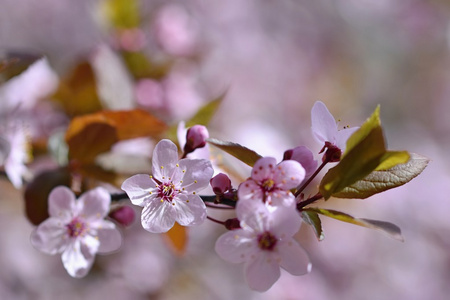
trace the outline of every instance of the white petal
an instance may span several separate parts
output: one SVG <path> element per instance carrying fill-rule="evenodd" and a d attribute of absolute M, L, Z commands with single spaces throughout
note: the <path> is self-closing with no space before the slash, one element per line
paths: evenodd
<path fill-rule="evenodd" d="M 291 208 L 279 206 L 271 213 L 269 224 L 270 231 L 274 233 L 278 237 L 284 238 L 288 238 L 292 237 L 296 233 L 297 233 L 300 228 L 301 224 L 301 218 L 299 214 L 295 208 Z"/>
<path fill-rule="evenodd" d="M 337 133 L 337 126 L 336 121 L 323 102 L 317 101 L 314 105 L 311 112 L 312 128 L 313 136 L 318 142 L 322 144 L 327 141 L 334 143 L 335 138 Z"/>
<path fill-rule="evenodd" d="M 48 205 L 49 215 L 52 217 L 60 218 L 61 220 L 65 220 L 69 221 L 73 214 L 75 209 L 75 196 L 73 192 L 67 187 L 63 186 L 58 186 L 53 189 L 50 193 L 48 199 Z"/>
<path fill-rule="evenodd" d="M 259 250 L 257 246 L 255 238 L 255 233 L 241 229 L 238 229 L 227 232 L 220 236 L 215 245 L 215 250 L 220 257 L 225 260 L 232 263 L 240 263 L 251 259 L 252 255 Z"/>
<path fill-rule="evenodd" d="M 66 270 L 70 276 L 79 278 L 85 276 L 88 272 L 92 266 L 95 256 L 88 251 L 87 247 L 81 244 L 80 240 L 76 239 L 71 245 L 69 245 L 62 255 L 62 261 L 64 266 Z"/>
<path fill-rule="evenodd" d="M 254 290 L 262 292 L 266 291 L 277 281 L 280 276 L 280 268 L 276 260 L 270 255 L 262 252 L 257 255 L 255 259 L 246 264 L 245 269 L 245 274 L 246 280 L 250 288 Z"/>
<path fill-rule="evenodd" d="M 82 203 L 80 214 L 84 219 L 89 220 L 103 219 L 107 215 L 109 211 L 111 201 L 111 197 L 107 190 L 101 187 L 100 187 L 90 190 L 82 195 L 81 196 L 78 201 Z"/>
<path fill-rule="evenodd" d="M 197 192 L 202 190 L 208 186 L 214 172 L 210 161 L 203 159 L 181 159 L 179 165 L 181 170 L 186 170 L 182 179 L 183 181 L 181 186 L 185 188 L 187 192 Z"/>
<path fill-rule="evenodd" d="M 280 266 L 293 275 L 303 275 L 309 273 L 311 270 L 311 264 L 307 253 L 294 239 L 289 239 L 284 241 L 280 241 L 277 245 L 277 251 L 279 254 L 281 259 Z"/>
<path fill-rule="evenodd" d="M 144 229 L 150 232 L 159 233 L 166 232 L 173 227 L 175 221 L 176 215 L 175 211 L 170 203 L 166 202 L 167 201 L 162 202 L 155 200 L 150 202 L 143 208 L 141 218 L 141 222 Z"/>
<path fill-rule="evenodd" d="M 248 227 L 252 230 L 256 232 L 264 232 L 267 226 L 270 214 L 267 208 L 262 201 L 258 201 L 253 199 L 248 199 L 244 200 L 240 199 L 237 203 L 236 208 L 236 213 L 237 217 L 241 222 L 241 227 L 245 228 Z"/>
<path fill-rule="evenodd" d="M 125 180 L 120 188 L 125 191 L 133 204 L 136 205 L 143 206 L 145 201 L 153 197 L 148 193 L 155 189 L 156 185 L 149 175 L 143 174 L 137 174 Z"/>
<path fill-rule="evenodd" d="M 69 242 L 69 239 L 67 235 L 67 230 L 64 224 L 62 224 L 60 219 L 51 217 L 43 222 L 32 232 L 30 240 L 33 246 L 37 249 L 45 253 L 52 255 L 62 252 L 66 247 Z"/>
<path fill-rule="evenodd" d="M 239 200 L 250 199 L 254 199 L 255 201 L 257 200 L 262 202 L 263 200 L 263 192 L 261 188 L 253 179 L 250 179 L 240 184 L 238 188 L 238 196 Z"/>
<path fill-rule="evenodd" d="M 190 194 L 192 195 L 179 195 L 178 199 L 174 201 L 175 205 L 173 207 L 176 213 L 176 220 L 180 225 L 187 226 L 199 225 L 203 223 L 206 218 L 206 207 L 204 203 L 199 196 Z"/>
<path fill-rule="evenodd" d="M 266 200 L 269 205 L 274 206 L 294 207 L 296 203 L 294 195 L 289 191 L 282 190 L 278 190 L 273 192 L 268 196 Z"/>
<path fill-rule="evenodd" d="M 120 231 L 118 229 L 114 228 L 101 228 L 103 229 L 98 229 L 97 233 L 97 237 L 100 243 L 98 250 L 99 253 L 106 253 L 110 252 L 115 251 L 121 247 L 122 243 L 122 235 Z"/>
<path fill-rule="evenodd" d="M 178 162 L 178 149 L 176 145 L 171 141 L 167 139 L 163 139 L 156 145 L 153 152 L 152 163 L 152 174 L 156 179 L 163 180 L 163 177 L 171 177 L 173 170 Z"/>

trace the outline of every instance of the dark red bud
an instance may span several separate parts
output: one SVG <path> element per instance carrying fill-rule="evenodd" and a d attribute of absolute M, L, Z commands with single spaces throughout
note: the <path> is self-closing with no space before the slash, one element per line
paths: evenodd
<path fill-rule="evenodd" d="M 227 219 L 225 222 L 225 227 L 229 230 L 233 230 L 241 228 L 240 225 L 240 221 L 236 218 L 232 218 L 234 219 Z"/>
<path fill-rule="evenodd" d="M 120 224 L 124 226 L 128 226 L 132 224 L 134 221 L 135 217 L 135 213 L 134 209 L 128 206 L 121 206 L 119 207 L 114 209 L 109 213 L 109 217 L 110 217 L 115 220 Z"/>

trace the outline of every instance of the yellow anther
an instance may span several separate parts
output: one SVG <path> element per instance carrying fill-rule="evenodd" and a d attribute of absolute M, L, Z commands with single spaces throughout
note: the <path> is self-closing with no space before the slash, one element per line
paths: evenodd
<path fill-rule="evenodd" d="M 176 167 L 179 167 L 179 164 L 177 162 Z"/>
<path fill-rule="evenodd" d="M 194 183 L 197 183 L 197 180 L 194 180 Z"/>
<path fill-rule="evenodd" d="M 162 169 L 160 170 L 164 169 L 164 166 L 159 167 Z"/>

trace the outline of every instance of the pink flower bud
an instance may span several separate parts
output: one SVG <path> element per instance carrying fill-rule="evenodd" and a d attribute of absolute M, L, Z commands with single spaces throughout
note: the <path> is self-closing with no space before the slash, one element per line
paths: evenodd
<path fill-rule="evenodd" d="M 306 174 L 305 173 L 305 178 L 307 178 L 312 175 L 317 168 L 318 163 L 314 158 L 312 151 L 307 148 L 308 147 L 302 146 L 298 146 L 298 147 L 285 151 L 284 154 L 283 160 L 294 160 L 298 162 L 302 165 L 305 170 Z"/>
<path fill-rule="evenodd" d="M 124 226 L 128 226 L 132 224 L 134 221 L 135 217 L 135 213 L 134 209 L 128 206 L 122 206 L 115 209 L 109 213 L 109 217 L 110 217 L 115 220 L 120 224 Z"/>
<path fill-rule="evenodd" d="M 213 177 L 210 181 L 210 183 L 214 193 L 217 195 L 222 195 L 226 192 L 232 188 L 231 183 L 231 181 L 227 175 L 222 173 L 219 173 L 219 174 Z"/>
<path fill-rule="evenodd" d="M 206 144 L 206 139 L 210 136 L 206 127 L 201 125 L 194 125 L 188 129 L 186 136 L 186 143 L 184 147 L 184 151 L 186 154 L 189 153 L 193 152 L 195 149 L 204 147 Z"/>

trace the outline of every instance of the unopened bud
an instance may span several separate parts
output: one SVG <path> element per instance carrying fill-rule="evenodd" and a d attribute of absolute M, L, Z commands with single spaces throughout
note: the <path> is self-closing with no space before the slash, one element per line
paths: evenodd
<path fill-rule="evenodd" d="M 227 175 L 222 173 L 220 173 L 210 179 L 210 184 L 212 188 L 214 193 L 217 195 L 222 195 L 226 192 L 230 190 L 232 188 L 231 183 L 231 181 Z"/>
<path fill-rule="evenodd" d="M 201 125 L 194 125 L 188 129 L 186 136 L 186 143 L 184 147 L 184 150 L 185 154 L 193 152 L 195 149 L 204 147 L 206 144 L 206 139 L 210 136 L 206 127 Z"/>
<path fill-rule="evenodd" d="M 326 148 L 325 154 L 323 155 L 322 159 L 323 163 L 324 161 L 331 162 L 339 162 L 341 158 L 342 152 L 340 148 L 329 142 L 325 142 L 324 150 Z"/>
<path fill-rule="evenodd" d="M 234 219 L 227 219 L 225 222 L 225 227 L 229 230 L 233 230 L 241 228 L 240 223 L 240 221 L 236 218 L 232 218 Z"/>
<path fill-rule="evenodd" d="M 109 217 L 110 217 L 115 220 L 120 224 L 124 226 L 127 226 L 131 225 L 134 221 L 135 217 L 135 213 L 134 209 L 128 206 L 121 206 L 109 212 Z"/>

